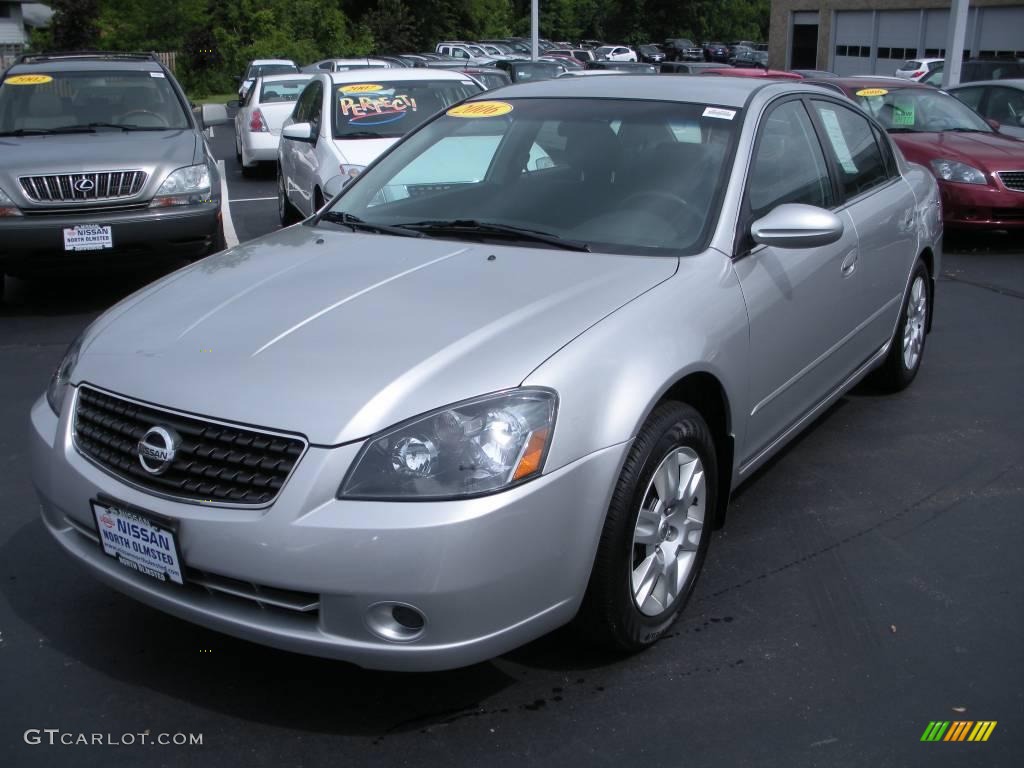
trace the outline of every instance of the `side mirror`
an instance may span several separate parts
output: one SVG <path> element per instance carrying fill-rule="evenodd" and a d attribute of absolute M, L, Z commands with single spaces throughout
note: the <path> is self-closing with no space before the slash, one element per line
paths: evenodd
<path fill-rule="evenodd" d="M 990 127 L 994 130 L 998 132 L 1000 130 L 1001 124 L 1000 122 L 994 119 L 990 118 L 986 118 L 986 121 Z"/>
<path fill-rule="evenodd" d="M 802 204 L 784 204 L 777 207 L 751 225 L 751 236 L 756 243 L 775 247 L 793 249 L 817 247 L 830 244 L 839 240 L 844 232 L 843 222 L 834 214 L 829 211 L 813 206 Z"/>
<path fill-rule="evenodd" d="M 352 181 L 353 177 L 349 175 L 339 175 L 331 178 L 325 183 L 323 189 L 324 195 L 328 201 L 332 199 L 336 196 Z"/>
<path fill-rule="evenodd" d="M 201 108 L 201 121 L 204 128 L 219 125 L 227 124 L 229 120 L 227 112 L 227 108 L 225 104 L 204 104 Z"/>
<path fill-rule="evenodd" d="M 294 123 L 283 128 L 282 133 L 282 137 L 289 139 L 298 141 L 313 142 L 313 134 L 312 125 L 306 121 L 302 123 Z"/>
<path fill-rule="evenodd" d="M 235 100 L 230 100 L 226 102 L 226 108 L 234 108 L 236 109 L 241 107 L 241 101 L 237 99 L 233 99 Z"/>

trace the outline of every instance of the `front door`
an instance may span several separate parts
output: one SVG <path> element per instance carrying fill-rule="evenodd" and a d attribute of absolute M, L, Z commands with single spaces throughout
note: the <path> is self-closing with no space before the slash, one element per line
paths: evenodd
<path fill-rule="evenodd" d="M 859 277 L 848 269 L 857 256 L 857 236 L 850 217 L 840 214 L 845 226 L 843 236 L 833 244 L 817 248 L 793 249 L 756 245 L 734 263 L 747 307 L 750 331 L 750 369 L 748 422 L 740 467 L 751 464 L 778 442 L 805 414 L 834 390 L 848 375 L 851 363 L 842 352 L 844 339 L 856 325 Z M 828 209 L 836 208 L 836 197 L 825 156 L 804 101 L 792 99 L 773 106 L 761 121 L 744 202 L 744 227 L 747 233 L 751 223 L 783 203 L 802 203 Z"/>

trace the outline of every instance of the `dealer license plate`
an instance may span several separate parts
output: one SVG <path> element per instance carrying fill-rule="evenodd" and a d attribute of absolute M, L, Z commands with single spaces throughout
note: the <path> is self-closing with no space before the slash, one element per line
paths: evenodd
<path fill-rule="evenodd" d="M 112 226 L 96 225 L 89 224 L 87 225 L 79 225 L 63 229 L 64 245 L 66 251 L 85 251 L 112 248 Z"/>
<path fill-rule="evenodd" d="M 91 504 L 103 550 L 108 555 L 116 559 L 124 566 L 159 580 L 183 584 L 181 558 L 175 533 L 168 524 L 161 523 L 146 515 L 113 502 L 93 500 Z"/>

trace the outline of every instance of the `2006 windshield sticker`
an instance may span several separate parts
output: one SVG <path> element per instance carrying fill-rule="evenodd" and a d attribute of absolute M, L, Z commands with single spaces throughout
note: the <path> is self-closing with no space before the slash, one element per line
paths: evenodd
<path fill-rule="evenodd" d="M 10 77 L 3 81 L 3 84 L 14 85 L 40 85 L 52 82 L 53 78 L 49 75 L 36 74 L 32 75 L 17 75 Z"/>
<path fill-rule="evenodd" d="M 461 105 L 449 109 L 446 114 L 450 116 L 462 118 L 481 118 L 496 117 L 508 114 L 513 111 L 513 105 L 506 102 L 492 101 L 480 101 Z"/>
<path fill-rule="evenodd" d="M 410 112 L 416 112 L 418 108 L 416 99 L 407 95 L 390 95 L 361 96 L 357 97 L 342 95 L 340 99 L 341 114 L 348 118 L 349 125 L 362 126 L 379 126 L 398 121 L 405 117 Z"/>

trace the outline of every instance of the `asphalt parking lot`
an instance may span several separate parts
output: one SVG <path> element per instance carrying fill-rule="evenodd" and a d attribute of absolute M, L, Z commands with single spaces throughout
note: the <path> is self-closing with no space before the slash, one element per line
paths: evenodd
<path fill-rule="evenodd" d="M 78 570 L 49 539 L 39 519 L 27 468 L 27 414 L 69 342 L 96 314 L 155 275 L 29 282 L 10 280 L 0 319 L 0 754 L 1 765 L 434 766 L 609 765 L 1018 766 L 1024 753 L 1024 427 L 1024 244 L 999 237 L 959 239 L 945 258 L 923 369 L 911 389 L 887 398 L 862 387 L 843 399 L 734 496 L 727 527 L 716 534 L 695 598 L 670 636 L 642 656 L 615 658 L 589 651 L 571 631 L 561 631 L 495 661 L 455 672 L 409 675 L 380 673 L 264 648 L 181 622 L 108 590 Z M 276 229 L 273 175 L 242 179 L 227 127 L 212 142 L 225 163 L 235 234 L 243 241 Z M 25 730 L 50 728 L 74 734 L 202 734 L 202 746 L 54 746 L 25 744 Z M 921 743 L 921 734 L 935 720 L 993 720 L 999 723 L 986 743 Z"/>

